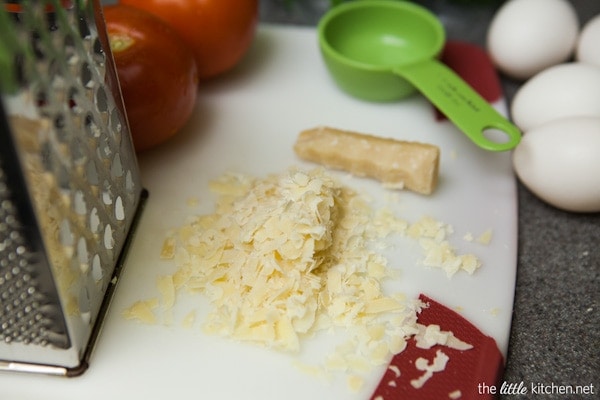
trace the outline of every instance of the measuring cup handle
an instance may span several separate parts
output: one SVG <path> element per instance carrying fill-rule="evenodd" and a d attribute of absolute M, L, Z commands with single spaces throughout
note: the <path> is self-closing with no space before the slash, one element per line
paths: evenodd
<path fill-rule="evenodd" d="M 469 85 L 447 66 L 436 60 L 430 60 L 425 62 L 397 68 L 393 71 L 409 81 L 477 145 L 484 149 L 494 151 L 504 151 L 512 149 L 519 143 L 521 136 L 520 130 L 498 112 Z M 502 138 L 497 138 L 497 131 L 503 132 Z"/>

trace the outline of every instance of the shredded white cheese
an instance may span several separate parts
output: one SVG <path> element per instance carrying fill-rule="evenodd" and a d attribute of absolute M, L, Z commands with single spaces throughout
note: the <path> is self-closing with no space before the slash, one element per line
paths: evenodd
<path fill-rule="evenodd" d="M 390 370 L 393 372 L 394 372 L 396 378 L 400 377 L 401 373 L 400 369 L 395 365 L 389 365 L 388 368 Z"/>
<path fill-rule="evenodd" d="M 176 273 L 158 278 L 157 284 L 164 312 L 174 307 L 178 291 L 200 292 L 209 299 L 211 309 L 203 324 L 206 332 L 255 343 L 286 352 L 299 352 L 303 338 L 322 330 L 342 328 L 350 338 L 326 356 L 322 366 L 300 365 L 300 369 L 315 372 L 341 371 L 348 374 L 347 381 L 351 390 L 362 388 L 362 378 L 357 374 L 388 363 L 393 355 L 405 350 L 409 336 L 417 335 L 417 342 L 428 348 L 436 344 L 466 348 L 470 346 L 436 327 L 417 325 L 417 310 L 424 305 L 401 294 L 386 295 L 382 288 L 383 281 L 396 275 L 384 257 L 376 251 L 387 235 L 398 234 L 419 240 L 427 253 L 423 264 L 442 268 L 450 275 L 461 269 L 471 273 L 481 264 L 473 255 L 456 255 L 445 238 L 453 232 L 450 226 L 427 216 L 411 225 L 387 208 L 373 210 L 368 199 L 336 181 L 322 169 L 306 171 L 291 169 L 285 173 L 261 179 L 241 174 L 226 174 L 211 182 L 210 190 L 217 195 L 214 213 L 191 217 L 184 225 L 172 231 L 164 242 L 159 256 L 176 264 Z M 156 322 L 154 312 L 160 302 L 156 298 L 145 302 L 138 302 L 124 312 L 125 316 L 149 323 Z M 447 356 L 439 351 L 431 367 L 418 362 L 425 374 L 416 384 L 421 385 L 447 361 Z M 183 326 L 192 327 L 196 315 L 191 311 L 184 317 Z M 397 378 L 401 375 L 397 367 L 390 366 Z"/>
<path fill-rule="evenodd" d="M 492 239 L 492 230 L 490 229 L 488 229 L 477 238 L 477 242 L 479 242 L 480 244 L 489 245 Z"/>
<path fill-rule="evenodd" d="M 445 271 L 448 277 L 451 277 L 460 270 L 472 274 L 481 266 L 481 262 L 474 254 L 457 254 L 455 249 L 451 245 L 446 237 L 453 232 L 453 228 L 449 225 L 428 216 L 426 216 L 409 226 L 407 231 L 408 235 L 418 240 L 421 246 L 425 251 L 425 258 L 422 263 L 426 266 L 440 268 Z"/>
<path fill-rule="evenodd" d="M 358 392 L 364 385 L 364 380 L 361 376 L 355 375 L 350 375 L 348 378 L 348 387 L 354 392 Z"/>
<path fill-rule="evenodd" d="M 441 345 L 458 350 L 468 350 L 474 347 L 470 344 L 466 343 L 454 336 L 453 332 L 449 331 L 441 331 L 439 325 L 433 324 L 426 326 L 417 323 L 418 332 L 415 336 L 416 343 L 416 347 L 424 349 L 429 349 L 436 345 Z"/>
<path fill-rule="evenodd" d="M 133 319 L 148 324 L 153 324 L 157 323 L 157 319 L 153 312 L 154 309 L 158 307 L 159 301 L 156 297 L 148 300 L 143 300 L 137 301 L 131 306 L 127 309 L 123 311 L 122 315 L 127 319 Z"/>
<path fill-rule="evenodd" d="M 214 214 L 196 216 L 166 239 L 161 254 L 161 258 L 174 260 L 179 269 L 173 276 L 159 280 L 166 305 L 170 304 L 173 297 L 169 283 L 177 290 L 200 291 L 211 301 L 212 309 L 204 324 L 205 331 L 259 344 L 284 351 L 296 352 L 300 350 L 302 338 L 320 330 L 338 327 L 352 328 L 351 337 L 324 360 L 328 370 L 351 371 L 369 371 L 373 366 L 388 363 L 392 356 L 406 348 L 406 338 L 416 333 L 416 303 L 402 295 L 387 295 L 383 293 L 382 282 L 395 274 L 388 267 L 386 258 L 371 249 L 373 242 L 394 232 L 403 233 L 409 225 L 386 210 L 373 211 L 366 200 L 350 189 L 341 185 L 322 169 L 315 169 L 307 172 L 293 169 L 286 173 L 261 179 L 239 174 L 227 174 L 212 182 L 209 188 L 218 195 Z M 357 386 L 356 380 L 351 380 L 353 386 Z"/>
<path fill-rule="evenodd" d="M 473 242 L 475 239 L 477 243 L 484 245 L 489 245 L 491 241 L 493 233 L 491 229 L 489 229 L 484 232 L 476 239 L 474 238 L 473 234 L 469 232 L 469 233 L 465 234 L 463 238 L 465 241 L 472 242 Z"/>
<path fill-rule="evenodd" d="M 424 372 L 419 378 L 411 380 L 410 382 L 413 387 L 417 389 L 422 388 L 425 383 L 432 377 L 434 373 L 439 372 L 444 370 L 449 359 L 447 355 L 440 350 L 438 350 L 431 364 L 430 365 L 427 359 L 420 357 L 415 361 L 415 365 L 417 369 Z"/>

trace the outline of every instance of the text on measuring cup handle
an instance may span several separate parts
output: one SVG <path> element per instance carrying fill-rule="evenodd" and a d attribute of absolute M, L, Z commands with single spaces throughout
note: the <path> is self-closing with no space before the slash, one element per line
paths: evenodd
<path fill-rule="evenodd" d="M 480 105 L 477 104 L 477 100 L 473 98 L 473 94 L 465 93 L 457 86 L 455 82 L 446 78 L 441 78 L 437 86 L 438 90 L 451 102 L 457 107 L 461 107 L 466 106 L 472 111 L 477 113 L 481 111 Z"/>

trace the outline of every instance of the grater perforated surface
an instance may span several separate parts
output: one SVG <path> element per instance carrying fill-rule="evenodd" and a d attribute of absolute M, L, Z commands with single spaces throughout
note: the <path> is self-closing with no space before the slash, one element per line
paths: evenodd
<path fill-rule="evenodd" d="M 0 340 L 8 343 L 17 342 L 45 346 L 51 343 L 56 346 L 64 347 L 66 339 L 65 333 L 51 337 L 49 329 L 52 324 L 49 312 L 54 311 L 49 298 L 41 291 L 38 283 L 33 249 L 29 245 L 22 229 L 23 225 L 18 216 L 17 209 L 7 183 L 4 171 L 0 168 L 0 305 Z M 57 332 L 62 329 L 55 324 L 54 331 Z"/>
<path fill-rule="evenodd" d="M 88 347 L 106 295 L 115 278 L 114 273 L 139 205 L 142 189 L 135 156 L 127 125 L 98 2 L 89 0 L 41 0 L 3 3 L 0 51 L 9 55 L 1 61 L 3 124 L 0 154 L 0 309 L 0 359 L 9 362 L 44 364 L 76 369 Z"/>

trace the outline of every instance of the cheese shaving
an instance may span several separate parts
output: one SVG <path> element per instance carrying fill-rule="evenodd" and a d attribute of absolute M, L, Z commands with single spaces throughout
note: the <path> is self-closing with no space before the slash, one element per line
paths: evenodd
<path fill-rule="evenodd" d="M 176 243 L 174 239 L 175 238 L 167 238 L 163 243 L 160 254 L 160 258 L 164 260 L 172 259 L 175 255 L 175 249 Z"/>
<path fill-rule="evenodd" d="M 485 245 L 491 244 L 490 243 L 492 239 L 492 230 L 490 229 L 488 229 L 477 238 L 477 242 L 478 242 Z"/>
<path fill-rule="evenodd" d="M 440 350 L 438 350 L 431 364 L 430 365 L 427 359 L 420 357 L 415 361 L 415 367 L 419 370 L 424 372 L 419 378 L 413 379 L 410 382 L 412 386 L 416 389 L 422 388 L 425 383 L 432 377 L 434 373 L 439 372 L 444 370 L 449 359 L 447 355 Z"/>
<path fill-rule="evenodd" d="M 441 345 L 458 350 L 468 350 L 474 347 L 472 345 L 462 341 L 454 336 L 453 332 L 449 331 L 441 331 L 439 325 L 433 324 L 426 326 L 421 324 L 417 324 L 419 332 L 415 335 L 416 347 L 424 349 L 429 349 L 436 345 Z"/>
<path fill-rule="evenodd" d="M 364 385 L 364 379 L 361 377 L 357 375 L 350 375 L 348 378 L 348 387 L 354 392 L 358 392 Z"/>
<path fill-rule="evenodd" d="M 157 287 L 161 294 L 162 302 L 164 309 L 168 310 L 174 307 L 176 294 L 172 276 L 162 276 L 157 279 Z"/>
<path fill-rule="evenodd" d="M 158 307 L 159 302 L 157 298 L 153 298 L 148 300 L 141 300 L 136 302 L 131 306 L 123 311 L 122 314 L 126 319 L 132 319 L 137 320 L 144 323 L 151 324 L 155 324 L 157 320 L 152 310 Z"/>
<path fill-rule="evenodd" d="M 390 370 L 393 372 L 394 372 L 396 378 L 400 377 L 401 373 L 400 369 L 395 365 L 389 365 L 388 368 Z"/>
<path fill-rule="evenodd" d="M 489 245 L 492 239 L 492 237 L 493 233 L 491 229 L 488 229 L 475 239 L 472 233 L 468 233 L 463 237 L 465 241 L 472 242 L 476 240 L 477 243 L 484 245 Z"/>
<path fill-rule="evenodd" d="M 408 235 L 418 240 L 425 253 L 423 264 L 430 267 L 440 268 L 445 271 L 448 277 L 452 277 L 456 272 L 462 270 L 472 275 L 481 266 L 481 262 L 474 254 L 457 254 L 455 250 L 446 238 L 454 231 L 451 226 L 426 215 L 418 221 L 409 226 L 407 230 Z"/>

